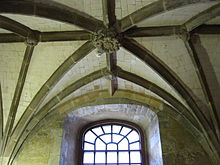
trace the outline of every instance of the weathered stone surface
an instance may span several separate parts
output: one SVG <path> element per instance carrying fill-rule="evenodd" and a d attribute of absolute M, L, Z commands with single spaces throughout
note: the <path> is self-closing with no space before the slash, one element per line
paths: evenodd
<path fill-rule="evenodd" d="M 195 138 L 190 135 L 186 130 L 182 128 L 182 126 L 173 119 L 166 114 L 162 112 L 161 111 L 158 115 L 159 119 L 162 144 L 163 155 L 164 165 L 192 165 L 207 164 L 211 164 L 211 163 L 208 157 L 204 151 L 198 143 Z"/>
<path fill-rule="evenodd" d="M 80 146 L 76 146 L 79 144 L 79 140 L 81 129 L 86 125 L 92 122 L 107 119 L 113 119 L 129 121 L 138 124 L 142 129 L 144 133 L 144 139 L 146 146 L 146 155 L 149 159 L 149 164 L 154 165 L 162 165 L 162 155 L 160 139 L 158 122 L 156 114 L 147 107 L 131 104 L 110 104 L 106 105 L 91 106 L 80 108 L 68 114 L 64 124 L 64 130 L 62 144 L 61 158 L 60 165 L 78 165 L 77 159 L 75 159 L 78 155 L 78 150 Z M 75 156 L 69 156 L 73 154 Z"/>
<path fill-rule="evenodd" d="M 2 12 L 2 18 L 8 17 L 10 19 L 1 19 L 0 26 L 6 29 L 0 29 L 0 42 L 26 42 L 29 48 L 35 46 L 38 42 L 53 41 L 77 40 L 90 40 L 70 56 L 68 56 L 84 42 L 55 42 L 48 44 L 37 44 L 26 78 L 22 75 L 18 77 L 24 50 L 19 43 L 13 44 L 0 44 L 0 83 L 2 87 L 2 98 L 1 119 L 10 124 L 3 123 L 0 127 L 4 127 L 3 138 L 0 138 L 0 145 L 5 138 L 6 149 L 3 153 L 0 165 L 25 164 L 59 164 L 60 154 L 60 147 L 62 130 L 61 126 L 65 117 L 69 112 L 83 107 L 113 104 L 132 104 L 137 111 L 133 110 L 129 119 L 127 111 L 123 111 L 128 120 L 140 122 L 148 119 L 145 115 L 137 116 L 138 106 L 148 106 L 156 113 L 162 112 L 174 118 L 181 126 L 177 126 L 165 117 L 160 118 L 165 120 L 164 125 L 165 135 L 162 131 L 165 160 L 166 164 L 208 164 L 219 165 L 220 155 L 218 130 L 218 122 L 214 122 L 215 117 L 220 115 L 210 113 L 214 106 L 209 106 L 212 101 L 207 101 L 203 94 L 201 83 L 196 75 L 197 69 L 192 63 L 184 44 L 179 38 L 188 41 L 189 37 L 187 32 L 195 28 L 192 33 L 207 35 L 212 34 L 201 39 L 202 47 L 198 52 L 205 48 L 207 53 L 201 55 L 206 73 L 205 78 L 209 80 L 209 85 L 212 89 L 212 94 L 218 104 L 219 92 L 219 51 L 218 47 L 219 39 L 219 17 L 206 23 L 216 25 L 197 27 L 219 14 L 219 0 L 102 0 L 66 0 L 54 2 L 39 0 L 32 1 L 22 0 L 18 2 L 14 0 L 0 2 L 0 12 Z M 94 77 L 87 81 L 84 81 L 85 76 L 107 66 L 109 72 L 107 76 L 99 79 Z M 102 51 L 116 56 L 106 56 L 111 58 L 97 58 L 96 51 L 90 52 L 95 48 L 94 45 Z M 117 64 L 130 75 L 137 74 L 125 80 L 119 77 Z M 127 48 L 137 55 L 136 57 L 118 47 L 121 41 L 126 42 Z M 158 158 L 156 152 L 151 152 L 149 156 L 151 165 L 157 164 Z M 132 37 L 145 37 L 147 35 L 147 39 L 139 38 L 140 44 L 128 44 Z M 156 139 L 156 143 L 149 143 L 148 147 L 149 151 L 158 151 L 158 144 Z M 103 35 L 91 45 L 92 36 L 89 31 Z M 153 132 L 147 131 L 149 141 L 154 141 L 154 131 L 159 132 L 156 128 L 152 127 Z M 107 111 L 99 111 L 91 120 L 102 117 Z M 25 81 L 19 81 L 18 86 L 15 91 L 16 80 L 24 77 Z M 107 91 L 109 79 L 111 82 L 110 95 Z M 113 108 L 109 114 L 116 118 L 115 112 Z M 184 132 L 183 128 L 193 135 L 194 139 L 188 136 L 188 132 Z M 66 88 L 75 81 L 76 83 L 73 88 Z M 6 34 L 10 31 L 19 34 L 19 37 L 13 34 Z M 129 35 L 122 33 L 126 28 Z M 156 125 L 154 119 L 149 124 Z M 57 21 L 71 23 L 67 25 Z M 156 28 L 149 28 L 149 26 L 159 26 Z M 206 153 L 202 152 L 199 143 Z M 30 16 L 18 15 L 13 14 L 25 14 Z M 206 59 L 210 59 L 208 66 Z M 9 115 L 10 105 L 12 110 Z M 123 105 L 118 107 L 123 110 Z M 34 30 L 36 35 L 31 34 Z M 84 31 L 76 26 L 82 27 Z M 212 79 L 215 73 L 216 78 Z M 40 16 L 45 18 L 36 18 Z"/>

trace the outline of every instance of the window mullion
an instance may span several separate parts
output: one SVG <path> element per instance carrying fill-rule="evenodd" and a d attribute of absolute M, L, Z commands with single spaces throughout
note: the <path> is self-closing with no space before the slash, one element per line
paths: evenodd
<path fill-rule="evenodd" d="M 131 165 L 131 157 L 130 154 L 131 156 L 130 149 L 130 143 L 128 138 L 128 148 L 129 160 L 129 165 Z M 130 131 L 126 136 L 132 132 Z"/>
<path fill-rule="evenodd" d="M 96 156 L 95 158 L 96 152 L 94 150 L 93 154 L 94 152 L 94 159 L 93 164 L 95 165 L 96 159 L 95 161 Z"/>
<path fill-rule="evenodd" d="M 113 125 L 111 125 L 111 142 L 113 142 Z"/>
<path fill-rule="evenodd" d="M 89 159 L 85 159 L 85 164 L 91 162 L 91 165 L 103 164 L 104 165 L 114 164 L 119 165 L 127 164 L 131 165 L 132 163 L 135 164 L 139 164 L 139 160 L 141 165 L 143 165 L 144 158 L 143 157 L 143 151 L 144 151 L 142 147 L 140 132 L 136 129 L 122 124 L 122 125 L 118 124 L 110 123 L 109 124 L 105 124 L 87 129 L 87 131 L 84 135 L 88 132 L 92 132 L 96 137 L 94 143 L 84 140 L 83 141 L 82 148 L 84 153 L 89 152 L 93 153 L 93 155 L 90 154 L 90 159 L 91 157 L 92 155 L 94 159 L 93 163 L 92 160 L 88 161 Z M 139 154 L 140 152 L 140 160 L 132 157 L 132 155 L 134 156 Z M 94 148 L 92 148 L 88 144 L 94 144 Z M 139 143 L 140 147 L 138 148 L 135 143 Z M 88 133 L 87 138 L 93 136 Z M 88 143 L 85 149 L 84 147 L 86 143 Z M 114 126 L 121 126 L 121 128 L 116 127 Z M 99 159 L 100 155 L 103 158 Z M 134 132 L 138 133 L 139 134 L 134 134 Z M 118 131 L 116 132 L 114 134 L 114 131 Z M 97 142 L 96 144 L 97 139 L 99 139 Z M 128 145 L 128 147 L 124 146 Z M 85 156 L 87 157 L 89 158 L 89 156 Z M 121 156 L 121 158 L 118 157 Z M 108 127 L 103 127 L 106 126 Z M 105 156 L 105 161 L 104 159 Z"/>
<path fill-rule="evenodd" d="M 106 144 L 105 157 L 105 165 L 107 165 L 107 144 Z"/>
<path fill-rule="evenodd" d="M 119 153 L 118 142 L 117 145 L 117 165 L 119 164 Z"/>

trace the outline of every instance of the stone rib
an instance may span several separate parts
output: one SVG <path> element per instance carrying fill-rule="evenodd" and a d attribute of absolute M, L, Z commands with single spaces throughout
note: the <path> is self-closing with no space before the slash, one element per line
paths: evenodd
<path fill-rule="evenodd" d="M 19 120 L 15 128 L 12 133 L 11 138 L 14 139 L 19 136 L 29 122 L 31 118 L 32 118 L 34 114 L 36 109 L 40 103 L 46 97 L 49 92 L 57 83 L 64 75 L 67 71 L 68 71 L 78 62 L 94 49 L 94 47 L 91 43 L 90 41 L 89 41 L 84 44 L 78 49 L 68 58 L 66 59 L 44 84 L 35 96 L 31 102 L 28 106 Z"/>
<path fill-rule="evenodd" d="M 107 68 L 109 73 L 111 73 L 107 76 L 109 76 L 109 92 L 112 97 L 118 88 L 118 81 L 116 76 L 114 72 L 116 71 L 117 65 L 117 59 L 116 52 L 111 52 L 113 53 L 106 53 Z"/>
<path fill-rule="evenodd" d="M 15 157 L 24 141 L 32 130 L 46 115 L 51 109 L 66 97 L 81 87 L 102 77 L 107 75 L 108 73 L 106 68 L 103 69 L 99 70 L 92 73 L 76 81 L 67 87 L 65 89 L 55 96 L 48 102 L 36 113 L 25 127 L 21 133 L 21 134 L 14 136 L 13 135 L 11 139 L 12 141 L 13 142 L 17 141 L 15 142 L 17 143 L 11 143 L 10 146 L 8 146 L 10 150 L 13 150 L 11 156 L 11 161 L 13 161 L 14 157 Z"/>
<path fill-rule="evenodd" d="M 188 41 L 189 45 L 189 49 L 191 49 L 192 53 L 192 60 L 194 61 L 196 68 L 198 77 L 200 78 L 200 82 L 203 88 L 203 91 L 207 99 L 208 103 L 210 103 L 211 109 L 210 107 L 210 112 L 213 124 L 214 124 L 216 133 L 220 141 L 220 109 L 219 111 L 220 105 L 219 99 L 220 97 L 220 86 L 217 79 L 216 74 L 213 68 L 206 50 L 205 49 L 202 45 L 201 42 L 200 37 L 196 35 L 192 35 Z"/>
<path fill-rule="evenodd" d="M 31 45 L 27 45 L 25 52 L 25 53 L 21 67 L 17 83 L 14 94 L 10 109 L 8 117 L 5 128 L 5 131 L 3 141 L 3 152 L 8 140 L 8 138 L 12 130 L 14 122 L 16 116 L 17 110 L 19 103 L 22 92 L 25 82 L 29 66 L 33 52 L 34 48 L 35 47 Z"/>
<path fill-rule="evenodd" d="M 118 77 L 119 77 L 126 80 L 143 87 L 144 88 L 148 90 L 149 90 L 162 98 L 168 102 L 175 107 L 175 109 L 180 113 L 178 114 L 182 114 L 199 130 L 201 130 L 200 126 L 199 126 L 197 118 L 196 120 L 193 115 L 189 113 L 189 110 L 180 102 L 174 97 L 163 89 L 158 86 L 155 84 L 139 76 L 129 72 L 125 71 L 121 69 L 118 72 Z"/>
<path fill-rule="evenodd" d="M 115 7 L 115 0 L 102 0 L 103 16 L 103 21 L 106 27 L 112 27 L 116 22 Z"/>
<path fill-rule="evenodd" d="M 181 26 L 161 26 L 159 27 L 135 27 L 128 30 L 122 33 L 123 34 L 128 37 L 158 37 L 167 36 L 180 35 L 182 33 Z"/>
<path fill-rule="evenodd" d="M 178 91 L 180 95 L 184 98 L 193 111 L 192 114 L 199 120 L 201 125 L 204 130 L 212 130 L 204 133 L 207 133 L 209 138 L 211 139 L 213 144 L 210 144 L 213 149 L 217 151 L 219 154 L 220 150 L 214 147 L 219 145 L 219 141 L 215 138 L 217 138 L 212 129 L 210 126 L 210 123 L 201 111 L 204 107 L 205 108 L 204 110 L 205 112 L 209 111 L 208 107 L 205 106 L 200 104 L 199 100 L 190 90 L 178 77 L 170 68 L 159 59 L 151 52 L 142 46 L 134 40 L 128 39 L 123 39 L 121 43 L 123 47 L 132 53 L 146 64 L 150 66 L 163 78 Z"/>
<path fill-rule="evenodd" d="M 10 31 L 19 35 L 23 37 L 28 37 L 32 32 L 32 30 L 28 27 L 22 24 L 7 17 L 3 16 L 0 15 L 0 28 L 2 28 L 6 30 Z"/>
<path fill-rule="evenodd" d="M 0 13 L 22 14 L 26 15 L 43 17 L 46 18 L 70 24 L 75 25 L 83 29 L 94 32 L 101 28 L 105 28 L 102 22 L 91 16 L 85 13 L 81 12 L 77 10 L 61 4 L 52 1 L 38 0 L 31 1 L 29 0 L 18 0 L 20 1 L 14 0 L 1 0 L 0 3 Z"/>
<path fill-rule="evenodd" d="M 217 4 L 207 9 L 196 15 L 184 23 L 182 26 L 187 31 L 189 32 L 203 24 L 219 15 L 220 13 L 220 3 L 217 3 Z"/>
<path fill-rule="evenodd" d="M 166 12 L 170 10 L 177 9 L 177 8 L 192 4 L 199 3 L 204 2 L 202 3 L 209 2 L 213 2 L 213 0 L 186 0 L 188 1 L 180 0 L 159 0 L 157 1 L 152 3 L 136 11 L 121 19 L 119 24 L 121 25 L 121 32 L 123 32 L 138 24 L 139 22 L 143 21 L 143 20 L 159 14 L 163 12 Z M 220 0 L 215 0 L 218 1 Z"/>
<path fill-rule="evenodd" d="M 91 33 L 88 32 L 83 30 L 79 30 L 75 31 L 63 31 L 57 32 L 59 31 L 43 32 L 39 32 L 39 42 L 46 42 L 63 41 L 75 41 L 86 40 L 90 40 L 91 38 Z M 0 36 L 0 43 L 5 43 L 20 42 L 24 42 L 25 40 L 25 38 L 12 33 L 1 33 Z"/>
<path fill-rule="evenodd" d="M 4 123 L 4 117 L 3 114 L 4 116 L 3 111 L 3 102 L 2 95 L 1 82 L 0 84 L 0 148 L 1 148 L 3 137 Z"/>

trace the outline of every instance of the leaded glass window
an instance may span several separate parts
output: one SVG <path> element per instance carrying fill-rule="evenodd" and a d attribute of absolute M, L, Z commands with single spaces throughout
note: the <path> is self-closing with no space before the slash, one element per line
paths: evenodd
<path fill-rule="evenodd" d="M 142 150 L 142 146 L 140 132 L 136 129 L 127 125 L 115 123 L 109 123 L 107 124 L 103 124 L 90 128 L 85 131 L 84 135 L 82 148 L 83 150 L 83 165 L 143 165 Z"/>

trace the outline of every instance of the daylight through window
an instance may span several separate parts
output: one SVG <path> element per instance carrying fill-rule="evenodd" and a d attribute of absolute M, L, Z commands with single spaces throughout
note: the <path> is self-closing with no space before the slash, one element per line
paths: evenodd
<path fill-rule="evenodd" d="M 126 125 L 122 125 L 118 124 L 104 124 L 90 128 L 85 132 L 83 142 L 83 165 L 142 165 L 143 163 L 142 159 L 141 138 L 140 133 L 135 129 Z"/>

